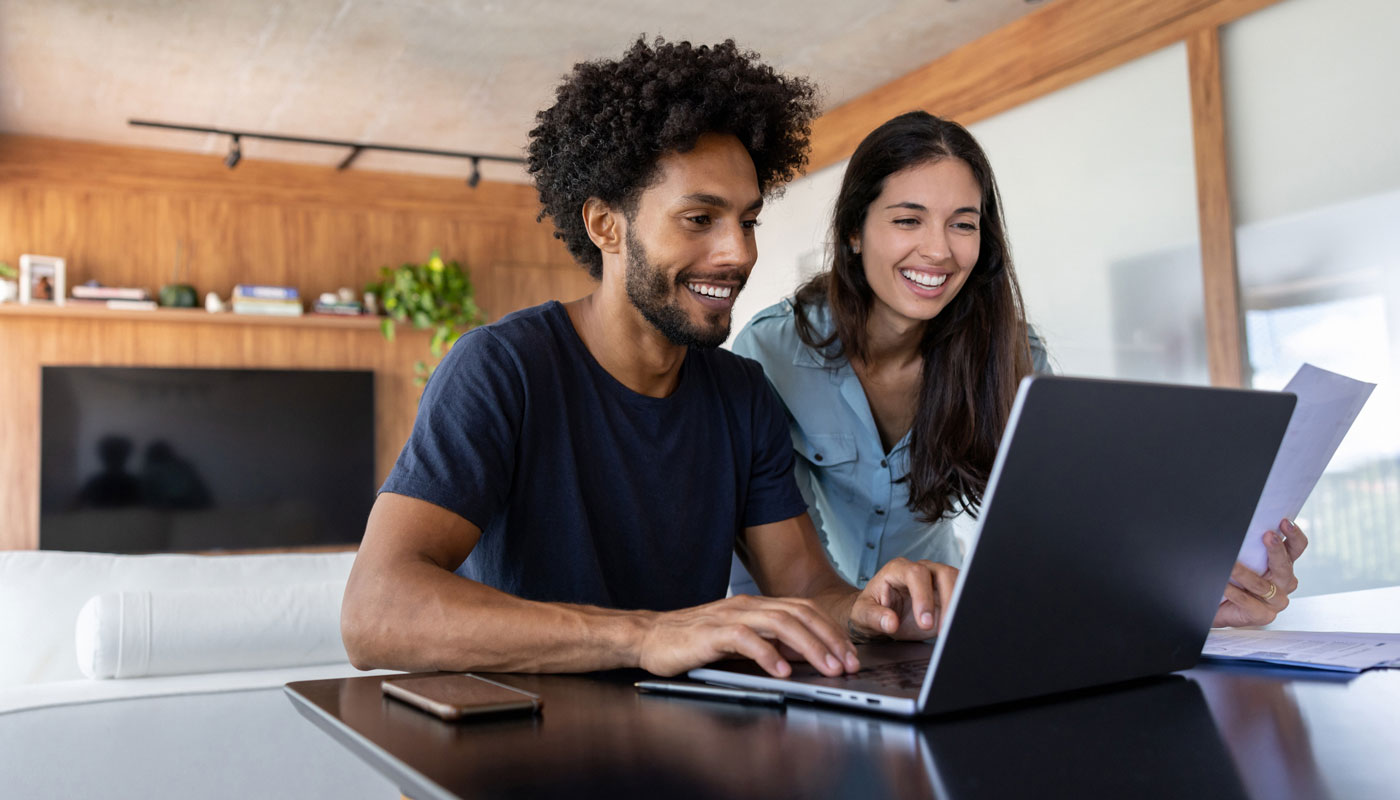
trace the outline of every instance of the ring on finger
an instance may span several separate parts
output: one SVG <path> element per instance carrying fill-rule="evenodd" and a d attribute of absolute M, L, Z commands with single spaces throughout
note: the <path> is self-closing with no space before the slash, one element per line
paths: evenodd
<path fill-rule="evenodd" d="M 1273 598 L 1277 594 L 1278 590 L 1277 585 L 1271 582 L 1269 585 L 1269 589 L 1268 593 L 1262 596 L 1262 599 L 1267 602 Z"/>

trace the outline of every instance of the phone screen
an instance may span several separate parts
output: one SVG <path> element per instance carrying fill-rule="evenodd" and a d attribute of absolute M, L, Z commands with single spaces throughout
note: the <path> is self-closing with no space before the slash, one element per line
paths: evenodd
<path fill-rule="evenodd" d="M 382 690 L 385 694 L 446 719 L 453 720 L 468 716 L 495 714 L 537 712 L 543 703 L 538 696 L 471 674 L 447 674 L 383 680 L 381 684 Z"/>

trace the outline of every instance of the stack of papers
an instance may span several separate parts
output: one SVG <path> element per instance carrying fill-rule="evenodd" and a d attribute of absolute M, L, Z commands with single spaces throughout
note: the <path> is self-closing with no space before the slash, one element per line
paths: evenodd
<path fill-rule="evenodd" d="M 1202 656 L 1209 659 L 1237 661 L 1252 661 L 1329 670 L 1355 672 L 1378 667 L 1400 668 L 1400 634 L 1313 632 L 1239 629 L 1219 629 L 1210 631 Z"/>

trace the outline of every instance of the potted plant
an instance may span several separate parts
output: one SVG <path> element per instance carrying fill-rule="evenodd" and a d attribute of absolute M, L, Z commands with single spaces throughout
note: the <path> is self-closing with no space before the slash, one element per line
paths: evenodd
<path fill-rule="evenodd" d="M 463 332 L 482 323 L 485 318 L 474 301 L 474 293 L 469 275 L 456 261 L 444 262 L 438 251 L 434 250 L 427 262 L 420 264 L 406 263 L 396 268 L 385 266 L 380 268 L 380 280 L 366 284 L 365 292 L 374 296 L 379 307 L 386 316 L 381 322 L 381 331 L 386 340 L 394 341 L 396 323 L 407 323 L 418 329 L 433 329 L 429 347 L 433 357 L 439 359 Z M 429 367 L 422 359 L 415 363 L 415 385 L 423 385 L 436 366 Z"/>
<path fill-rule="evenodd" d="M 0 262 L 0 303 L 14 301 L 18 296 L 18 286 L 16 280 L 18 273 L 8 262 Z"/>

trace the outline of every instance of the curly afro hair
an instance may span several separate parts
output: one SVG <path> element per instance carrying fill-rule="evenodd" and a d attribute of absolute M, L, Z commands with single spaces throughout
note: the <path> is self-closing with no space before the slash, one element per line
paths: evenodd
<path fill-rule="evenodd" d="M 760 189 L 765 195 L 795 177 L 806 165 L 811 124 L 817 113 L 816 89 L 805 79 L 780 75 L 759 60 L 758 54 L 738 48 L 731 39 L 714 46 L 694 46 L 688 42 L 668 43 L 658 37 L 651 45 L 641 36 L 620 60 L 579 62 L 557 91 L 555 105 L 538 113 L 528 148 L 528 168 L 534 179 L 543 208 L 538 219 L 550 216 L 556 228 L 555 235 L 596 280 L 602 277 L 602 256 L 587 235 L 580 210 L 588 198 L 595 197 L 630 214 L 641 191 L 655 179 L 658 161 L 665 153 L 690 151 L 703 133 L 731 133 L 743 143 L 755 165 Z"/>

